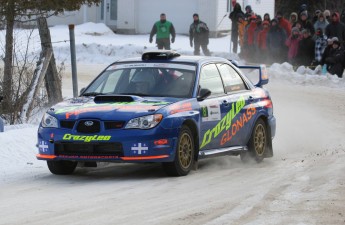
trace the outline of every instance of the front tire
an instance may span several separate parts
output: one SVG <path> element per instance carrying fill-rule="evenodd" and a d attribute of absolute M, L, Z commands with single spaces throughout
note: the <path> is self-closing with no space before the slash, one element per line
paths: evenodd
<path fill-rule="evenodd" d="M 248 159 L 253 159 L 257 162 L 259 163 L 263 161 L 266 152 L 268 147 L 268 137 L 267 128 L 265 123 L 262 119 L 258 119 L 256 123 L 255 124 L 252 134 L 248 143 L 248 152 L 244 152 L 240 154 L 242 162 L 246 162 L 250 160 Z"/>
<path fill-rule="evenodd" d="M 167 162 L 163 163 L 163 167 L 166 173 L 170 176 L 184 176 L 188 174 L 192 168 L 193 166 L 194 160 L 194 156 L 195 148 L 193 135 L 191 131 L 188 127 L 184 125 L 181 129 L 178 140 L 177 145 L 175 156 L 175 158 L 173 162 Z"/>
<path fill-rule="evenodd" d="M 74 171 L 77 165 L 77 162 L 67 161 L 47 161 L 48 169 L 49 167 L 50 172 L 56 175 L 65 175 L 72 174 Z"/>

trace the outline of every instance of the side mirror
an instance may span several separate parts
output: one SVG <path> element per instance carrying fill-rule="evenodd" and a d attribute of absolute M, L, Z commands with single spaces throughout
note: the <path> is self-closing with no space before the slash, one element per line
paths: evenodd
<path fill-rule="evenodd" d="M 82 95 L 86 88 L 84 87 L 80 90 L 79 95 Z"/>
<path fill-rule="evenodd" d="M 200 89 L 199 94 L 197 98 L 198 101 L 202 101 L 204 100 L 211 95 L 211 91 L 208 89 Z"/>

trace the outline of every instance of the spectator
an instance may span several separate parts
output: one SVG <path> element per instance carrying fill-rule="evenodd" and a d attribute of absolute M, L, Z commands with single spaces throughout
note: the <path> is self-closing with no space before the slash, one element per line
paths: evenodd
<path fill-rule="evenodd" d="M 239 34 L 238 23 L 239 17 L 243 17 L 244 19 L 244 14 L 239 3 L 236 3 L 234 7 L 234 9 L 229 15 L 229 20 L 230 18 L 232 23 L 231 26 L 231 40 L 233 44 L 233 50 L 232 48 L 233 53 L 237 53 L 238 43 Z"/>
<path fill-rule="evenodd" d="M 345 24 L 345 8 L 342 10 L 342 12 L 340 17 L 340 21 Z M 344 6 L 345 7 L 345 3 Z"/>
<path fill-rule="evenodd" d="M 245 43 L 246 52 L 245 56 L 248 58 L 253 58 L 255 54 L 254 39 L 255 41 L 254 36 L 255 30 L 257 26 L 256 21 L 256 16 L 254 15 L 252 15 L 246 28 L 244 43 Z"/>
<path fill-rule="evenodd" d="M 278 23 L 277 19 L 272 19 L 271 24 L 270 30 L 268 31 L 267 38 L 267 45 L 270 57 L 272 59 L 276 62 L 281 62 L 285 57 L 284 58 L 284 53 L 282 53 L 281 49 L 283 49 L 285 45 L 285 41 L 287 37 L 285 31 L 278 24 Z"/>
<path fill-rule="evenodd" d="M 296 22 L 294 27 L 298 28 L 298 29 L 301 33 L 303 29 L 302 26 L 302 25 L 300 21 L 298 21 Z"/>
<path fill-rule="evenodd" d="M 307 15 L 308 17 L 307 5 L 306 4 L 302 4 L 299 9 L 299 14 L 302 14 L 300 13 L 305 12 Z"/>
<path fill-rule="evenodd" d="M 329 10 L 325 10 L 324 13 L 325 19 L 329 22 L 327 23 L 331 23 L 332 22 L 331 17 L 330 11 Z"/>
<path fill-rule="evenodd" d="M 288 20 L 283 17 L 283 15 L 281 11 L 278 11 L 276 14 L 276 18 L 278 21 L 279 26 L 285 30 L 287 36 L 290 36 L 291 34 L 291 25 Z"/>
<path fill-rule="evenodd" d="M 295 28 L 292 28 L 292 33 L 286 41 L 285 43 L 288 48 L 288 62 L 292 64 L 292 65 L 296 65 L 297 63 L 296 59 L 298 52 L 299 47 L 299 43 L 301 39 L 301 37 L 299 29 L 297 27 L 293 27 Z"/>
<path fill-rule="evenodd" d="M 290 20 L 289 20 L 291 27 L 295 27 L 295 25 L 298 20 L 298 16 L 296 12 L 292 12 L 290 15 Z"/>
<path fill-rule="evenodd" d="M 271 20 L 269 13 L 265 13 L 263 19 L 263 21 L 268 21 L 269 24 Z"/>
<path fill-rule="evenodd" d="M 256 26 L 254 30 L 254 45 L 255 51 L 254 49 L 255 56 L 253 53 L 253 55 L 255 59 L 257 58 L 261 58 L 261 51 L 260 53 L 258 43 L 257 39 L 258 41 L 258 36 L 261 31 L 263 28 L 262 19 L 260 15 L 257 15 L 256 22 Z"/>
<path fill-rule="evenodd" d="M 308 14 L 306 12 L 302 12 L 300 15 L 300 20 L 299 20 L 302 26 L 302 29 L 305 29 L 310 31 L 311 35 L 314 35 L 315 32 L 313 24 L 308 20 Z"/>
<path fill-rule="evenodd" d="M 247 5 L 245 8 L 245 18 L 248 22 L 249 20 L 254 13 L 250 5 Z"/>
<path fill-rule="evenodd" d="M 326 47 L 327 47 L 327 38 L 324 34 L 321 28 L 317 28 L 315 34 L 315 59 L 313 63 L 313 65 L 320 65 L 322 60 L 322 56 L 324 52 Z"/>
<path fill-rule="evenodd" d="M 332 49 L 333 41 L 333 40 L 337 40 L 339 39 L 335 37 L 333 38 L 328 38 L 327 41 L 327 45 L 322 55 L 321 64 L 322 65 L 326 64 L 325 59 L 330 56 L 330 50 Z"/>
<path fill-rule="evenodd" d="M 341 79 L 344 71 L 343 60 L 344 62 L 344 50 L 341 46 L 340 42 L 338 40 L 334 39 L 333 40 L 332 49 L 330 49 L 329 55 L 325 60 L 325 61 L 327 64 L 327 68 L 328 72 L 332 74 L 336 74 Z"/>
<path fill-rule="evenodd" d="M 238 17 L 238 32 L 240 44 L 241 49 L 241 53 L 240 54 L 242 58 L 244 52 L 243 50 L 245 49 L 244 43 L 244 39 L 246 27 L 248 23 L 245 19 L 244 16 L 244 14 L 240 14 Z"/>
<path fill-rule="evenodd" d="M 173 24 L 169 21 L 166 20 L 166 16 L 163 12 L 160 16 L 160 20 L 156 22 L 153 26 L 151 31 L 150 36 L 149 42 L 152 43 L 153 39 L 153 37 L 156 33 L 156 41 L 158 48 L 159 49 L 163 49 L 170 50 L 170 35 L 172 36 L 171 41 L 173 43 L 174 43 L 176 35 L 175 30 Z"/>
<path fill-rule="evenodd" d="M 190 46 L 193 47 L 193 38 L 194 40 L 194 55 L 200 55 L 200 47 L 201 47 L 204 54 L 204 55 L 208 56 L 210 55 L 210 51 L 209 51 L 207 46 L 209 43 L 209 29 L 206 23 L 199 20 L 199 15 L 195 13 L 194 15 L 193 13 L 193 22 L 190 26 L 189 32 L 190 38 Z"/>
<path fill-rule="evenodd" d="M 261 57 L 264 61 L 266 61 L 269 55 L 268 54 L 267 40 L 267 36 L 269 29 L 270 25 L 269 21 L 264 20 L 262 24 L 263 25 L 263 29 L 259 32 L 257 40 L 259 52 Z"/>
<path fill-rule="evenodd" d="M 314 14 L 313 19 L 312 17 L 312 21 L 313 25 L 319 18 L 319 14 L 321 13 L 321 10 L 317 9 Z"/>
<path fill-rule="evenodd" d="M 342 43 L 345 41 L 345 26 L 344 24 L 340 22 L 340 18 L 338 13 L 333 13 L 332 16 L 332 21 L 326 28 L 326 29 L 325 33 L 327 37 L 337 37 L 339 42 Z"/>
<path fill-rule="evenodd" d="M 323 35 L 325 32 L 325 30 L 328 24 L 329 24 L 327 20 L 325 18 L 323 13 L 321 12 L 320 11 L 318 19 L 314 24 L 314 29 L 317 30 L 319 28 L 323 29 L 322 30 Z"/>
<path fill-rule="evenodd" d="M 312 38 L 310 31 L 306 29 L 302 30 L 302 35 L 303 35 L 301 40 L 299 43 L 299 49 L 297 58 L 298 60 L 299 65 L 302 65 L 307 66 L 311 65 L 315 57 L 315 42 Z"/>

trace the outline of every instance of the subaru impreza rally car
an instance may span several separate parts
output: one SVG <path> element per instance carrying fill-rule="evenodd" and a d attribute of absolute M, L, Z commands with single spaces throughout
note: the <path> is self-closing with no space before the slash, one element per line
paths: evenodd
<path fill-rule="evenodd" d="M 145 52 L 141 57 L 120 60 L 110 65 L 83 90 L 79 97 L 70 99 L 53 106 L 44 115 L 38 130 L 38 159 L 47 161 L 48 168 L 54 174 L 72 174 L 78 165 L 95 166 L 99 162 L 151 162 L 162 163 L 164 169 L 169 176 L 186 176 L 192 168 L 196 168 L 198 160 L 209 157 L 224 155 L 239 155 L 244 162 L 251 158 L 260 163 L 264 158 L 273 156 L 272 141 L 275 134 L 276 125 L 270 94 L 261 86 L 268 83 L 268 77 L 264 66 L 250 66 L 245 68 L 259 69 L 259 81 L 255 85 L 241 72 L 240 67 L 228 60 L 220 57 L 182 56 L 173 51 Z"/>

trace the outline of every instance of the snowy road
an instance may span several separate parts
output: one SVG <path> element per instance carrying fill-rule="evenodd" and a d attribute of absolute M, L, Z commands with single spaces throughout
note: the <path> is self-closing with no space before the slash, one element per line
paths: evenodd
<path fill-rule="evenodd" d="M 260 164 L 243 164 L 239 157 L 226 157 L 201 161 L 198 171 L 192 171 L 188 176 L 176 178 L 166 177 L 159 165 L 121 164 L 104 165 L 96 169 L 83 168 L 77 169 L 76 173 L 70 176 L 57 176 L 50 174 L 44 162 L 34 159 L 37 127 L 29 126 L 21 132 L 21 139 L 27 143 L 25 159 L 32 159 L 20 163 L 13 171 L 6 169 L 0 171 L 0 224 L 215 224 L 345 224 L 345 218 L 345 100 L 344 89 L 332 89 L 313 86 L 308 87 L 294 84 L 285 85 L 284 81 L 275 79 L 266 87 L 270 90 L 274 104 L 274 112 L 277 119 L 277 133 L 273 144 L 275 156 L 270 159 L 266 159 Z M 12 138 L 17 138 L 15 129 L 4 133 L 0 138 L 0 144 Z M 11 168 L 11 158 L 1 168 Z M 11 153 L 4 153 L 5 157 L 10 157 Z M 19 146 L 13 145 L 13 152 Z M 12 153 L 19 160 L 21 156 Z"/>

